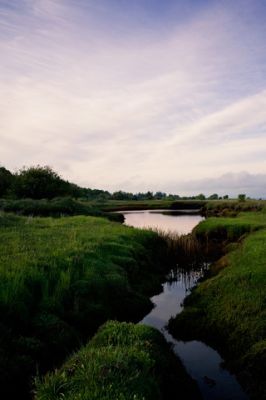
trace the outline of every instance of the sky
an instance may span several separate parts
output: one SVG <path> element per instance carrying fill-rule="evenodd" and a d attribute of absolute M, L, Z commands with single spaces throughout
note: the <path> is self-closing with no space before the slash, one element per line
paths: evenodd
<path fill-rule="evenodd" d="M 16 0 L 0 0 L 0 164 L 13 171 L 19 170 L 22 166 L 49 165 L 64 178 L 86 187 L 137 192 L 142 191 L 163 191 L 185 195 L 201 193 L 209 194 L 214 193 L 234 195 L 242 193 L 255 197 L 266 197 L 266 0 Z"/>

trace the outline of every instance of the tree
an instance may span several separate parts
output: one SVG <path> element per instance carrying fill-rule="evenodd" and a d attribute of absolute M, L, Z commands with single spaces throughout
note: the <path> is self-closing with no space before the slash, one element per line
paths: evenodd
<path fill-rule="evenodd" d="M 218 198 L 218 194 L 215 193 L 215 194 L 210 195 L 208 199 L 211 200 L 218 200 L 219 196 Z"/>
<path fill-rule="evenodd" d="M 229 197 L 228 195 L 224 195 L 223 198 L 224 199 L 226 200 L 230 198 Z"/>
<path fill-rule="evenodd" d="M 195 199 L 200 200 L 205 200 L 206 198 L 204 194 L 201 193 L 199 194 L 196 196 L 195 195 Z"/>
<path fill-rule="evenodd" d="M 0 197 L 1 197 L 7 194 L 7 193 L 11 188 L 13 184 L 14 180 L 14 176 L 13 175 L 10 171 L 3 167 L 0 167 Z"/>
<path fill-rule="evenodd" d="M 244 201 L 246 200 L 246 194 L 239 194 L 238 196 L 238 200 L 243 202 Z"/>
<path fill-rule="evenodd" d="M 69 182 L 63 181 L 58 174 L 54 171 L 48 166 L 43 167 L 38 165 L 37 166 L 28 168 L 22 168 L 16 176 L 15 192 L 18 197 L 31 198 L 35 199 L 48 198 L 48 199 L 59 196 L 66 195 L 70 187 Z"/>
<path fill-rule="evenodd" d="M 166 197 L 166 193 L 159 191 L 157 191 L 154 196 L 154 199 L 161 200 L 161 199 L 165 199 Z"/>

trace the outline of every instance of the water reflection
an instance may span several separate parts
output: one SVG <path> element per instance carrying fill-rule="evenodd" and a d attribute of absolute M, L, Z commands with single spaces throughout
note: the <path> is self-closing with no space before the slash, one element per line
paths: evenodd
<path fill-rule="evenodd" d="M 184 298 L 188 295 L 191 290 L 203 276 L 208 268 L 208 263 L 202 261 L 201 263 L 190 265 L 190 271 L 187 265 L 185 269 L 180 266 L 175 267 L 167 276 L 161 293 L 151 298 L 155 306 L 151 312 L 145 316 L 141 323 L 154 327 L 161 331 L 167 340 L 172 343 L 174 352 L 178 355 L 189 373 L 197 382 L 204 400 L 247 400 L 248 398 L 237 381 L 235 377 L 222 367 L 223 361 L 218 352 L 200 341 L 193 341 L 185 342 L 175 340 L 168 332 L 165 327 L 172 316 L 175 316 L 182 311 Z M 172 216 L 148 212 L 150 211 L 133 211 L 125 213 L 125 223 L 135 227 L 151 227 L 168 230 L 182 234 L 188 234 L 202 219 L 202 217 L 193 215 Z"/>
<path fill-rule="evenodd" d="M 195 226 L 202 220 L 205 219 L 199 215 L 189 215 L 189 211 L 184 215 L 173 215 L 172 211 L 170 215 L 163 213 L 170 210 L 142 210 L 138 211 L 131 211 L 123 212 L 125 219 L 125 224 L 131 226 L 139 228 L 156 228 L 167 231 L 176 232 L 180 234 L 185 234 L 190 233 Z"/>
<path fill-rule="evenodd" d="M 178 355 L 189 373 L 197 382 L 204 400 L 246 400 L 248 399 L 235 377 L 222 367 L 223 361 L 218 352 L 200 341 L 193 341 L 185 342 L 175 340 L 168 332 L 165 327 L 171 317 L 175 316 L 182 311 L 184 299 L 204 274 L 207 268 L 208 264 L 200 265 L 198 270 L 186 271 L 176 269 L 171 271 L 166 282 L 164 283 L 162 293 L 151 298 L 155 306 L 151 312 L 145 316 L 141 323 L 154 327 L 161 331 L 165 337 L 167 341 L 172 343 L 174 352 Z"/>

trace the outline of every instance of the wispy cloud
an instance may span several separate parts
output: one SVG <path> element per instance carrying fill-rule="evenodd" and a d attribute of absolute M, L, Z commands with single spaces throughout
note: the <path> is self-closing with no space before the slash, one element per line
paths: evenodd
<path fill-rule="evenodd" d="M 7 2 L 0 0 L 0 47 L 1 55 L 0 78 L 0 161 L 10 168 L 39 163 L 49 164 L 67 177 L 81 184 L 113 190 L 120 188 L 127 190 L 194 190 L 195 181 L 243 171 L 253 174 L 266 173 L 266 73 L 265 22 L 255 2 L 244 1 L 246 9 L 238 10 L 227 2 L 198 2 L 165 2 L 163 13 L 156 0 L 151 10 L 145 3 L 137 1 L 130 7 L 128 2 L 107 1 L 31 0 Z M 183 186 L 184 181 L 191 183 Z"/>

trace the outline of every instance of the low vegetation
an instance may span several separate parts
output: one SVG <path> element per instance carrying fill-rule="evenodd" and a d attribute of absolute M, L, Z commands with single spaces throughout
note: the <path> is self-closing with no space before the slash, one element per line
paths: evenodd
<path fill-rule="evenodd" d="M 178 360 L 173 354 L 163 337 L 157 330 L 147 326 L 128 323 L 109 322 L 101 328 L 90 342 L 72 357 L 58 370 L 42 379 L 37 379 L 35 400 L 75 400 L 79 399 L 86 400 L 155 400 L 168 399 L 176 392 L 179 399 L 201 399 L 195 384 L 189 377 Z"/>
<path fill-rule="evenodd" d="M 241 196 L 238 200 L 218 200 L 206 201 L 204 205 L 203 205 L 201 209 L 201 213 L 207 217 L 215 216 L 222 217 L 233 217 L 237 216 L 241 212 L 255 212 L 262 211 L 266 206 L 266 200 L 243 200 Z M 244 195 L 239 195 L 242 196 Z"/>
<path fill-rule="evenodd" d="M 258 213 L 242 213 L 236 218 L 209 218 L 197 226 L 194 233 L 201 240 L 211 242 L 215 240 L 226 246 L 227 252 L 223 258 L 213 265 L 212 276 L 199 285 L 186 300 L 184 311 L 169 322 L 169 329 L 173 335 L 182 339 L 200 339 L 219 348 L 231 368 L 238 373 L 240 379 L 252 399 L 261 399 L 266 397 L 266 377 L 265 373 L 266 357 L 266 291 L 266 212 Z M 236 245 L 231 245 L 233 240 Z"/>
<path fill-rule="evenodd" d="M 30 377 L 38 371 L 42 372 L 53 366 L 60 364 L 65 357 L 89 338 L 103 322 L 109 319 L 118 319 L 126 321 L 137 321 L 152 308 L 149 296 L 159 290 L 161 281 L 167 267 L 164 258 L 166 247 L 165 241 L 155 233 L 131 228 L 99 218 L 81 216 L 56 218 L 35 218 L 1 214 L 0 219 L 0 302 L 1 318 L 0 341 L 0 372 L 1 394 L 3 398 L 13 398 L 19 393 L 21 398 L 27 393 L 30 383 Z"/>
<path fill-rule="evenodd" d="M 68 216 L 81 215 L 103 217 L 113 221 L 121 222 L 125 221 L 123 215 L 118 213 L 108 213 L 100 210 L 96 207 L 89 203 L 81 202 L 68 197 L 58 198 L 48 200 L 44 199 L 37 200 L 35 199 L 19 199 L 15 200 L 7 199 L 0 199 L 0 211 L 11 213 L 15 213 L 19 215 L 30 216 L 40 216 L 45 217 L 50 216 L 55 217 Z"/>

